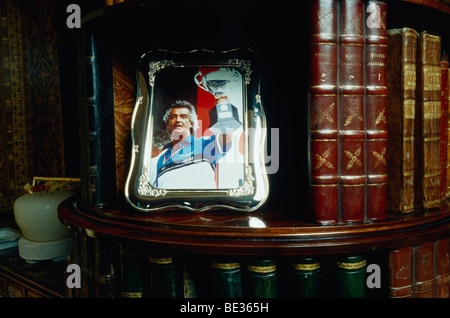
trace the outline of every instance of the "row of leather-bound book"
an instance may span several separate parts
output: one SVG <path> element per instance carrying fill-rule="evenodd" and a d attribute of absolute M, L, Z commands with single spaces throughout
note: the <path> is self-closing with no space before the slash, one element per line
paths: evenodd
<path fill-rule="evenodd" d="M 311 197 L 316 221 L 323 224 L 344 224 L 386 220 L 387 212 L 409 213 L 419 209 L 440 209 L 441 201 L 450 196 L 448 141 L 448 54 L 441 45 L 441 37 L 423 30 L 416 30 L 410 27 L 390 28 L 386 17 L 389 9 L 389 4 L 383 1 L 337 0 L 316 0 L 312 8 L 311 63 L 309 98 L 310 119 Z"/>
<path fill-rule="evenodd" d="M 300 298 L 339 297 L 366 297 L 366 258 L 359 255 L 346 256 L 334 261 L 331 272 L 318 257 L 296 257 L 292 260 L 268 258 L 229 256 L 217 256 L 184 255 L 171 256 L 151 253 L 149 255 L 121 250 L 120 263 L 112 265 L 108 268 L 116 268 L 108 274 L 82 268 L 82 288 L 70 290 L 69 297 L 82 298 L 89 297 L 96 298 L 111 297 L 134 298 L 289 298 L 296 297 Z M 327 268 L 327 279 L 324 281 L 324 268 Z"/>
<path fill-rule="evenodd" d="M 393 250 L 368 252 L 363 254 L 335 255 L 259 257 L 255 256 L 219 256 L 188 254 L 177 254 L 169 255 L 142 248 L 128 248 L 122 245 L 119 251 L 105 253 L 105 248 L 101 254 L 88 258 L 79 259 L 77 255 L 70 261 L 80 264 L 82 275 L 81 288 L 69 290 L 68 297 L 115 298 L 303 298 L 435 298 L 450 298 L 450 239 L 446 238 L 413 246 L 408 246 Z M 90 252 L 97 253 L 98 249 L 94 247 Z"/>

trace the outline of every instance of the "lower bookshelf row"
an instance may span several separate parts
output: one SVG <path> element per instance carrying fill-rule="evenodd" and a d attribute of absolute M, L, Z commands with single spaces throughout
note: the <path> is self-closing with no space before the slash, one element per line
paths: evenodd
<path fill-rule="evenodd" d="M 341 254 L 306 256 L 272 256 L 264 257 L 248 256 L 188 254 L 167 254 L 128 240 L 106 239 L 93 238 L 76 232 L 74 239 L 74 251 L 68 262 L 78 264 L 81 269 L 81 288 L 67 289 L 67 297 L 174 298 L 328 298 L 332 297 L 355 298 L 373 297 L 382 298 L 394 297 L 421 298 L 450 298 L 450 239 L 447 238 L 392 250 L 383 250 L 357 254 Z"/>

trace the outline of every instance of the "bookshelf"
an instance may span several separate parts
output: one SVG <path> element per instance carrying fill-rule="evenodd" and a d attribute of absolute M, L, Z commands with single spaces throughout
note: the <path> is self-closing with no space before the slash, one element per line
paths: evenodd
<path fill-rule="evenodd" d="M 425 240 L 433 240 L 448 234 L 450 227 L 450 208 L 446 202 L 443 211 L 424 212 L 420 210 L 408 215 L 390 214 L 387 220 L 374 224 L 323 226 L 270 212 L 250 214 L 232 214 L 221 212 L 202 214 L 167 212 L 162 215 L 123 214 L 123 210 L 116 208 L 91 208 L 79 202 L 67 202 L 59 208 L 59 216 L 69 224 L 74 224 L 86 229 L 88 233 L 95 233 L 116 236 L 121 238 L 141 241 L 149 246 L 164 248 L 178 252 L 186 252 L 210 254 L 253 255 L 310 255 L 336 253 L 348 253 L 379 249 L 389 249 L 412 245 Z"/>
<path fill-rule="evenodd" d="M 192 259 L 215 255 L 248 260 L 253 257 L 279 258 L 284 260 L 302 256 L 330 257 L 373 252 L 387 253 L 391 250 L 439 240 L 450 236 L 450 201 L 444 200 L 440 207 L 428 210 L 416 209 L 413 213 L 403 214 L 387 212 L 386 220 L 353 224 L 319 225 L 312 220 L 308 194 L 308 173 L 306 164 L 293 164 L 293 158 L 300 163 L 309 161 L 307 151 L 295 151 L 308 148 L 308 111 L 307 106 L 309 65 L 307 56 L 310 27 L 309 1 L 294 2 L 286 1 L 276 5 L 262 1 L 245 2 L 233 1 L 222 8 L 220 3 L 210 3 L 206 7 L 202 1 L 186 3 L 177 1 L 129 1 L 97 9 L 83 17 L 81 30 L 77 34 L 81 49 L 78 62 L 91 61 L 91 66 L 100 72 L 98 77 L 89 76 L 89 72 L 81 73 L 81 100 L 93 86 L 99 88 L 103 97 L 98 102 L 102 120 L 95 121 L 95 115 L 89 114 L 90 107 L 81 110 L 81 118 L 93 119 L 101 128 L 102 133 L 91 136 L 99 146 L 95 152 L 103 166 L 98 173 L 85 169 L 89 164 L 88 153 L 81 160 L 84 189 L 77 199 L 65 201 L 59 208 L 59 216 L 63 223 L 74 230 L 76 250 L 73 257 L 74 262 L 84 262 L 91 270 L 86 284 L 91 287 L 81 291 L 81 296 L 97 297 L 95 273 L 101 273 L 99 264 L 94 264 L 103 254 L 115 271 L 100 274 L 111 279 L 103 285 L 109 288 L 105 295 L 118 297 L 120 286 L 117 268 L 120 264 L 120 247 L 131 246 L 146 255 L 154 251 L 177 255 Z M 188 50 L 200 47 L 217 50 L 235 47 L 251 47 L 262 54 L 264 74 L 262 81 L 263 103 L 269 127 L 280 127 L 280 159 L 278 172 L 269 176 L 269 200 L 261 209 L 248 214 L 222 211 L 191 213 L 176 211 L 160 213 L 141 213 L 131 210 L 123 200 L 123 173 L 117 167 L 118 151 L 111 146 L 118 143 L 114 136 L 114 109 L 120 99 L 113 87 L 118 73 L 128 84 L 128 104 L 133 105 L 135 77 L 134 72 L 135 62 L 144 52 L 161 47 L 173 50 Z M 441 36 L 443 49 L 450 50 L 450 36 L 446 34 L 449 24 L 450 7 L 435 1 L 393 1 L 388 3 L 388 28 L 408 26 L 421 30 L 425 28 Z M 214 27 L 217 20 L 224 21 L 219 28 Z M 126 144 L 122 149 L 126 167 Z M 98 63 L 92 58 L 96 53 L 100 59 Z M 82 131 L 88 126 L 80 125 Z"/>

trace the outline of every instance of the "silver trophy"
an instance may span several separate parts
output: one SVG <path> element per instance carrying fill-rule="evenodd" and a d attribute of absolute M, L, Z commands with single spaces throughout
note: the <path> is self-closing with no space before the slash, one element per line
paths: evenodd
<path fill-rule="evenodd" d="M 210 127 L 218 130 L 224 133 L 227 131 L 233 131 L 243 125 L 239 120 L 238 109 L 233 105 L 231 103 L 228 97 L 231 89 L 231 84 L 236 77 L 240 77 L 240 74 L 235 70 L 226 68 L 203 75 L 200 70 L 194 77 L 194 80 L 197 86 L 210 93 L 216 98 L 216 106 L 209 111 L 210 121 L 211 125 Z"/>

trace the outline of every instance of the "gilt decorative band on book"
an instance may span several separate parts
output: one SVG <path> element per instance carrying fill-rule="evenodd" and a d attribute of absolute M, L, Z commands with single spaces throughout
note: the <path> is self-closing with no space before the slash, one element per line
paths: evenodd
<path fill-rule="evenodd" d="M 386 199 L 387 179 L 386 156 L 387 123 L 386 116 L 387 89 L 386 80 L 386 49 L 387 45 L 386 24 L 386 3 L 379 1 L 343 0 L 315 0 L 312 7 L 311 62 L 312 66 L 309 107 L 310 111 L 310 165 L 312 203 L 316 221 L 324 225 L 331 224 L 384 220 L 386 213 Z"/>
<path fill-rule="evenodd" d="M 248 265 L 248 270 L 252 272 L 259 273 L 271 273 L 276 271 L 276 265 L 264 266 L 256 266 Z"/>
<path fill-rule="evenodd" d="M 294 264 L 292 265 L 295 270 L 304 271 L 308 271 L 315 270 L 320 268 L 320 263 L 313 263 L 311 264 Z"/>
<path fill-rule="evenodd" d="M 239 262 L 229 263 L 218 263 L 214 261 L 212 261 L 211 264 L 211 268 L 217 269 L 221 269 L 226 270 L 236 269 L 240 268 L 240 264 Z"/>
<path fill-rule="evenodd" d="M 149 258 L 149 262 L 151 263 L 160 264 L 172 264 L 172 258 L 170 257 L 161 258 L 153 257 L 150 256 Z"/>
<path fill-rule="evenodd" d="M 355 269 L 359 269 L 365 267 L 366 265 L 366 260 L 363 260 L 355 263 L 341 262 L 337 262 L 337 264 L 338 268 L 351 270 Z"/>

